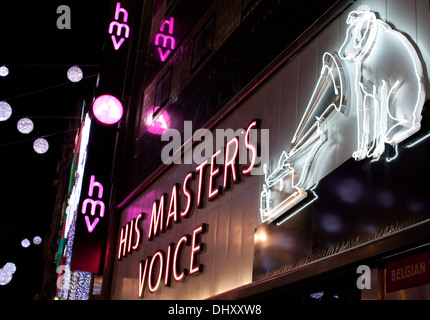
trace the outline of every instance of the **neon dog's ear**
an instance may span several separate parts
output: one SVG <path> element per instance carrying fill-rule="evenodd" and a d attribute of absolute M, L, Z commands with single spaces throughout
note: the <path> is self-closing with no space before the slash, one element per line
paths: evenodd
<path fill-rule="evenodd" d="M 353 25 L 355 22 L 359 14 L 359 12 L 357 11 L 353 11 L 349 13 L 348 16 L 346 23 L 349 25 Z"/>
<path fill-rule="evenodd" d="M 347 18 L 353 20 L 354 25 L 349 28 L 353 28 L 353 32 L 352 36 L 353 46 L 355 53 L 354 61 L 359 61 L 365 57 L 368 54 L 372 47 L 377 35 L 376 17 L 374 13 L 369 11 L 362 11 L 358 12 L 352 12 L 355 13 Z"/>

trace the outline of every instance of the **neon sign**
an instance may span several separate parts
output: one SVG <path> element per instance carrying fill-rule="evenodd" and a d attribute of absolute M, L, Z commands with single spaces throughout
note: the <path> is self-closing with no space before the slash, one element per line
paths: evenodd
<path fill-rule="evenodd" d="M 345 115 L 336 117 L 337 121 L 345 121 L 354 110 L 357 120 L 357 148 L 351 156 L 358 161 L 367 158 L 378 160 L 385 150 L 385 144 L 390 144 L 395 148 L 397 157 L 398 144 L 420 130 L 421 113 L 425 98 L 423 69 L 417 52 L 405 36 L 394 30 L 384 22 L 376 18 L 375 14 L 369 11 L 353 11 L 348 15 L 347 24 L 349 25 L 346 37 L 338 52 L 327 52 L 323 54 L 320 76 L 303 116 L 292 139 L 289 151 L 283 151 L 274 170 L 270 172 L 267 163 L 263 166 L 265 174 L 265 181 L 260 196 L 260 213 L 262 222 L 270 223 L 288 211 L 290 217 L 318 198 L 314 190 L 316 186 L 312 184 L 311 174 L 315 157 L 321 146 L 327 142 L 327 128 L 333 125 L 333 118 L 336 113 Z M 297 205 L 306 199 L 305 203 L 299 210 Z M 353 86 L 348 89 L 347 82 Z M 352 78 L 347 81 L 348 74 Z"/>
<path fill-rule="evenodd" d="M 122 104 L 119 99 L 111 95 L 102 95 L 97 98 L 94 102 L 92 107 L 93 113 L 96 119 L 102 124 L 108 125 L 112 125 L 118 123 L 121 119 L 123 115 L 123 108 Z"/>
<path fill-rule="evenodd" d="M 155 41 L 154 42 L 157 47 L 160 59 L 163 63 L 167 59 L 170 54 L 175 48 L 176 45 L 175 38 L 172 36 L 174 28 L 174 18 L 172 17 L 169 19 L 164 20 L 160 27 L 159 32 L 155 37 Z M 167 25 L 167 30 L 165 29 Z"/>
<path fill-rule="evenodd" d="M 396 145 L 420 130 L 421 113 L 425 98 L 423 67 L 420 61 L 419 56 L 414 47 L 404 35 L 394 30 L 385 22 L 377 18 L 373 12 L 367 11 L 353 11 L 348 15 L 347 24 L 349 25 L 344 43 L 340 47 L 339 54 L 343 61 L 354 64 L 355 69 L 354 86 L 356 97 L 358 140 L 358 147 L 353 156 L 357 161 L 369 157 L 378 158 L 385 151 L 385 144 Z"/>
<path fill-rule="evenodd" d="M 248 125 L 247 129 L 241 132 L 245 137 L 243 144 L 250 161 L 242 168 L 238 168 L 240 141 L 236 136 L 227 141 L 226 145 L 216 151 L 206 160 L 196 166 L 194 170 L 186 174 L 182 182 L 173 184 L 169 194 L 165 193 L 161 195 L 159 199 L 153 201 L 150 214 L 141 213 L 131 221 L 121 228 L 120 232 L 117 255 L 117 259 L 120 260 L 140 248 L 142 231 L 139 226 L 140 222 L 144 220 L 144 216 L 148 215 L 146 241 L 152 241 L 164 234 L 176 224 L 189 217 L 194 207 L 203 208 L 205 197 L 209 201 L 214 200 L 230 188 L 230 182 L 239 183 L 241 175 L 245 176 L 249 175 L 256 165 L 257 153 L 257 145 L 250 140 L 250 131 L 258 128 L 260 122 L 254 121 Z M 175 243 L 171 243 L 165 251 L 159 250 L 139 263 L 139 297 L 143 297 L 145 287 L 152 293 L 158 290 L 164 281 L 164 285 L 169 286 L 172 278 L 178 282 L 182 281 L 186 276 L 201 273 L 203 267 L 199 262 L 199 257 L 204 249 L 204 245 L 199 238 L 208 230 L 206 224 L 202 224 L 194 229 L 192 233 L 181 236 Z M 185 255 L 189 257 L 187 265 L 190 268 L 181 267 L 180 257 Z M 223 155 L 224 163 L 218 165 L 216 160 Z M 193 180 L 197 183 L 195 195 L 192 186 Z M 205 190 L 209 190 L 206 197 Z"/>
<path fill-rule="evenodd" d="M 95 181 L 95 176 L 91 175 L 88 193 L 89 198 L 86 198 L 83 202 L 81 210 L 81 213 L 85 215 L 85 220 L 88 232 L 92 233 L 98 223 L 100 219 L 104 217 L 105 210 L 105 206 L 104 202 L 100 200 L 103 196 L 103 185 L 99 182 Z M 89 212 L 91 216 L 95 216 L 97 207 L 99 207 L 99 217 L 95 217 L 92 223 L 89 215 L 86 215 L 88 210 L 88 205 L 90 205 L 90 212 Z M 94 194 L 94 188 L 97 187 L 98 191 L 96 195 L 99 200 L 95 200 L 91 198 Z"/>
<path fill-rule="evenodd" d="M 170 286 L 172 277 L 177 282 L 184 280 L 186 276 L 202 272 L 203 267 L 199 262 L 199 255 L 204 251 L 204 244 L 200 242 L 201 237 L 207 230 L 207 226 L 203 224 L 193 230 L 192 235 L 183 235 L 176 243 L 171 243 L 167 248 L 167 252 L 159 250 L 152 256 L 147 257 L 146 259 L 139 262 L 139 288 L 138 295 L 141 299 L 144 295 L 145 283 L 150 293 L 154 293 L 158 290 L 162 282 L 164 276 L 164 286 Z M 181 256 L 185 254 L 186 248 L 190 246 L 188 264 L 189 268 L 181 268 Z"/>
<path fill-rule="evenodd" d="M 149 132 L 156 135 L 162 135 L 170 126 L 170 118 L 168 112 L 165 110 L 161 110 L 158 115 L 157 114 L 154 118 L 154 113 L 159 109 L 158 105 L 157 107 L 149 109 L 147 114 L 145 118 L 145 125 L 148 131 Z"/>
<path fill-rule="evenodd" d="M 128 20 L 128 11 L 121 7 L 121 3 L 117 1 L 114 19 L 109 25 L 108 33 L 111 34 L 111 39 L 115 50 L 119 50 L 123 43 L 124 43 L 125 39 L 129 38 L 130 34 L 130 27 L 126 23 Z M 124 23 L 119 23 L 120 17 L 122 13 L 122 22 Z M 114 34 L 114 27 L 116 27 L 116 37 Z M 124 28 L 124 37 L 122 37 L 123 30 Z M 118 42 L 117 37 L 120 37 Z"/>

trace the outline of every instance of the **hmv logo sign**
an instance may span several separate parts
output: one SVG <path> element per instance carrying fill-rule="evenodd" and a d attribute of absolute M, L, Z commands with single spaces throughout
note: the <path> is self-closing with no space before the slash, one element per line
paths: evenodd
<path fill-rule="evenodd" d="M 128 15 L 129 15 L 127 10 L 121 7 L 121 3 L 117 1 L 115 12 L 114 19 L 109 25 L 108 31 L 111 36 L 112 42 L 115 50 L 119 50 L 123 43 L 124 43 L 125 39 L 129 38 L 130 34 L 130 28 L 127 24 L 128 19 Z"/>
<path fill-rule="evenodd" d="M 161 61 L 164 62 L 175 48 L 176 44 L 175 38 L 172 36 L 174 29 L 174 18 L 172 17 L 169 19 L 164 21 L 160 27 L 159 32 L 155 37 L 155 44 L 157 47 L 158 53 Z"/>
<path fill-rule="evenodd" d="M 104 189 L 102 184 L 96 181 L 94 175 L 91 175 L 88 192 L 88 198 L 85 199 L 82 204 L 81 213 L 85 215 L 85 222 L 89 233 L 93 232 L 100 220 L 100 219 L 104 217 L 105 209 L 105 203 L 102 201 Z"/>

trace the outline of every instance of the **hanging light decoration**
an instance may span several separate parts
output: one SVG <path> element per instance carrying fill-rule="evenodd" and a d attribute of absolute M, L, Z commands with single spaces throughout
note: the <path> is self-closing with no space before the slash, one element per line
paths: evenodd
<path fill-rule="evenodd" d="M 18 131 L 23 134 L 27 134 L 33 131 L 34 125 L 31 119 L 27 118 L 23 118 L 18 121 L 17 126 Z"/>
<path fill-rule="evenodd" d="M 0 67 L 0 76 L 2 77 L 6 77 L 9 73 L 9 69 L 5 66 L 4 65 Z"/>
<path fill-rule="evenodd" d="M 0 269 L 0 285 L 5 285 L 9 283 L 12 279 L 12 274 L 8 272 L 7 272 L 4 268 Z"/>
<path fill-rule="evenodd" d="M 9 119 L 12 114 L 12 109 L 10 105 L 6 102 L 4 101 L 0 101 L 0 121 L 5 121 Z"/>
<path fill-rule="evenodd" d="M 21 242 L 21 246 L 25 248 L 29 247 L 31 243 L 30 242 L 27 238 L 25 240 L 24 238 Z"/>
<path fill-rule="evenodd" d="M 16 265 L 14 263 L 10 262 L 8 262 L 8 264 L 7 262 L 3 268 L 3 270 L 4 270 L 9 273 L 12 274 L 14 274 L 16 271 Z"/>
<path fill-rule="evenodd" d="M 48 141 L 43 138 L 39 138 L 35 140 L 33 144 L 33 149 L 39 154 L 43 154 L 47 152 L 49 148 L 49 144 Z"/>
<path fill-rule="evenodd" d="M 14 263 L 10 262 L 9 262 L 5 264 L 3 268 L 0 269 L 0 285 L 5 285 L 9 283 L 12 279 L 12 275 L 16 272 L 16 266 Z"/>
<path fill-rule="evenodd" d="M 77 66 L 72 66 L 72 67 L 68 69 L 67 74 L 68 79 L 72 82 L 79 82 L 83 77 L 83 71 Z"/>
<path fill-rule="evenodd" d="M 36 236 L 33 238 L 33 242 L 35 245 L 39 245 L 42 241 L 41 237 L 40 236 Z"/>

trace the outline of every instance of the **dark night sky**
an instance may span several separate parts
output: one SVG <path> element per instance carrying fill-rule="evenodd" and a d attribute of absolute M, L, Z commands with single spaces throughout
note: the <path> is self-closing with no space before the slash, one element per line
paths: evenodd
<path fill-rule="evenodd" d="M 0 286 L 0 299 L 5 298 L 32 299 L 40 289 L 43 273 L 42 251 L 43 243 L 38 246 L 33 244 L 27 248 L 20 247 L 21 240 L 25 238 L 32 240 L 37 234 L 44 239 L 49 233 L 56 192 L 53 183 L 57 177 L 56 170 L 57 164 L 61 157 L 61 147 L 64 137 L 64 131 L 68 129 L 68 117 L 74 114 L 77 103 L 81 98 L 91 96 L 96 82 L 105 36 L 107 30 L 110 1 L 85 1 L 81 0 L 55 1 L 29 1 L 2 1 L 0 5 L 0 26 L 1 34 L 0 55 L 0 65 L 7 65 L 10 72 L 9 76 L 0 78 L 0 101 L 7 101 L 13 109 L 12 118 L 0 123 L 0 269 L 7 262 L 16 263 L 17 269 L 11 282 L 4 286 Z M 56 12 L 59 5 L 68 5 L 71 10 L 71 30 L 59 30 L 56 23 L 60 15 Z M 71 83 L 66 76 L 67 69 L 73 65 L 81 65 L 85 78 L 79 83 Z M 34 139 L 45 135 L 51 147 L 45 155 L 39 155 L 34 152 L 32 146 Z M 18 132 L 16 124 L 19 119 L 26 116 L 33 120 L 35 128 L 30 134 L 24 135 Z"/>

